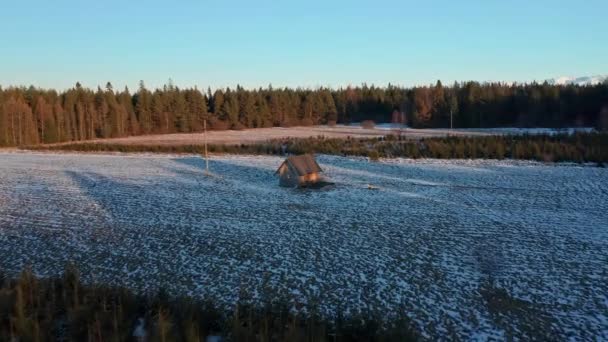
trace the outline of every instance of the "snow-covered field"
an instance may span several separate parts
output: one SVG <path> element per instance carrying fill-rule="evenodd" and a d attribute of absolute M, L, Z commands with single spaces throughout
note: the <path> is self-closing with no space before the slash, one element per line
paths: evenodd
<path fill-rule="evenodd" d="M 557 129 L 555 128 L 530 128 L 500 127 L 498 128 L 463 128 L 457 129 L 457 132 L 464 136 L 467 132 L 474 133 L 483 133 L 487 135 L 522 135 L 526 134 L 531 135 L 546 135 L 569 134 L 571 135 L 575 133 L 591 133 L 596 130 L 592 127 L 573 127 Z M 433 128 L 428 130 L 434 130 Z"/>
<path fill-rule="evenodd" d="M 591 132 L 594 128 L 567 128 L 558 130 L 551 128 L 481 128 L 477 129 L 463 128 L 457 128 L 453 130 L 443 128 L 431 129 L 419 129 L 390 124 L 378 124 L 372 129 L 363 128 L 357 123 L 350 125 L 337 125 L 333 127 L 326 126 L 296 127 L 285 128 L 281 127 L 247 129 L 243 130 L 211 131 L 207 133 L 207 143 L 220 145 L 243 144 L 252 144 L 277 139 L 297 138 L 301 139 L 322 136 L 329 138 L 368 138 L 381 137 L 390 134 L 401 135 L 410 139 L 415 139 L 454 136 L 520 135 L 525 134 L 549 134 L 583 132 Z M 202 145 L 205 140 L 203 133 L 178 133 L 174 134 L 145 135 L 120 138 L 100 139 L 76 142 L 70 142 L 60 143 L 55 145 L 86 143 L 95 143 L 125 145 L 150 145 L 157 146 Z"/>
<path fill-rule="evenodd" d="M 296 303 L 319 302 L 322 312 L 373 310 L 386 317 L 404 309 L 425 337 L 476 339 L 517 337 L 597 340 L 608 339 L 608 169 L 505 161 L 476 161 L 398 160 L 370 163 L 363 159 L 321 156 L 318 161 L 337 186 L 321 191 L 279 188 L 274 173 L 282 158 L 267 156 L 217 156 L 209 163 L 214 177 L 203 175 L 204 162 L 196 156 L 148 155 L 91 155 L 0 152 L 0 268 L 13 274 L 29 263 L 39 275 L 59 274 L 69 259 L 76 262 L 89 281 L 107 282 L 144 290 L 162 286 L 176 293 L 210 297 L 230 306 L 243 288 L 256 300 L 269 292 Z M 380 190 L 368 190 L 368 183 Z"/>

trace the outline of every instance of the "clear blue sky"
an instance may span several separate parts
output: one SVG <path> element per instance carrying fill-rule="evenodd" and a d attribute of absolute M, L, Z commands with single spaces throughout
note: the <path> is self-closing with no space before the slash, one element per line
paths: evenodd
<path fill-rule="evenodd" d="M 608 0 L 565 1 L 557 0 L 497 1 L 431 1 L 332 1 L 328 0 L 288 1 L 134 1 L 31 0 L 5 2 L 0 9 L 0 85 L 31 85 L 64 89 L 78 81 L 91 88 L 110 80 L 116 88 L 126 85 L 133 89 L 141 78 L 151 87 L 160 86 L 170 78 L 179 86 L 219 87 L 240 84 L 246 87 L 267 86 L 338 86 L 361 83 L 415 85 L 436 81 L 473 80 L 531 81 L 566 75 L 581 76 L 608 73 Z"/>

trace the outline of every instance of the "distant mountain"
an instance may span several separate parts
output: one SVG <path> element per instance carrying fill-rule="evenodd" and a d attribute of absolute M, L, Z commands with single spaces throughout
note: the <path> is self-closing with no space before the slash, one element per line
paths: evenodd
<path fill-rule="evenodd" d="M 570 85 L 570 84 L 583 86 L 584 85 L 593 85 L 602 83 L 608 81 L 608 75 L 598 75 L 594 76 L 572 77 L 565 76 L 547 80 L 548 83 L 554 85 Z"/>

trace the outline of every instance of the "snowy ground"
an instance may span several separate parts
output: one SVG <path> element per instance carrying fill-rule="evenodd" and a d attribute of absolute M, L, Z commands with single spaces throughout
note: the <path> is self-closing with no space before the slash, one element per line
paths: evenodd
<path fill-rule="evenodd" d="M 497 128 L 461 128 L 456 130 L 461 134 L 466 134 L 467 132 L 474 133 L 484 133 L 490 135 L 522 135 L 526 134 L 533 135 L 540 135 L 544 134 L 549 135 L 563 134 L 586 133 L 591 133 L 596 130 L 592 127 L 573 127 L 557 129 L 555 128 L 530 128 L 501 127 Z"/>
<path fill-rule="evenodd" d="M 451 337 L 473 339 L 520 337 L 548 339 L 608 340 L 608 169 L 588 167 L 545 165 L 530 162 L 403 160 L 369 163 L 363 159 L 322 156 L 319 160 L 327 175 L 338 184 L 329 191 L 282 189 L 273 174 L 282 159 L 269 156 L 217 156 L 209 165 L 217 177 L 203 176 L 204 161 L 197 157 L 161 155 L 91 155 L 0 152 L 0 268 L 14 274 L 30 263 L 38 274 L 59 274 L 68 260 L 73 260 L 92 281 L 115 283 L 142 290 L 162 286 L 176 293 L 210 297 L 230 306 L 243 288 L 258 300 L 270 287 L 295 303 L 320 302 L 323 313 L 372 309 L 388 316 L 404 309 L 426 338 Z M 367 184 L 378 186 L 379 190 L 367 190 Z"/>

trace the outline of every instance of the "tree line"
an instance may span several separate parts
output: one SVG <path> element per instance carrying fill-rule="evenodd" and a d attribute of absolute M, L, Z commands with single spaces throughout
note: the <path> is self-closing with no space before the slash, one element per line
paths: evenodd
<path fill-rule="evenodd" d="M 61 92 L 47 89 L 19 87 L 0 88 L 0 146 L 15 146 L 150 134 L 200 132 L 206 120 L 210 129 L 233 129 L 360 122 L 364 120 L 379 122 L 397 121 L 415 127 L 449 127 L 451 123 L 457 128 L 510 126 L 527 127 L 608 126 L 608 83 L 589 86 L 568 85 L 564 86 L 545 83 L 517 84 L 464 82 L 445 87 L 439 80 L 433 85 L 409 88 L 390 85 L 382 87 L 364 85 L 337 89 L 272 88 L 245 89 L 241 87 L 202 91 L 196 88 L 181 89 L 170 82 L 161 88 L 152 90 L 146 88 L 142 80 L 134 94 L 127 88 L 116 91 L 109 81 L 103 90 L 100 86 L 95 90 L 83 87 L 78 83 L 72 88 Z"/>

